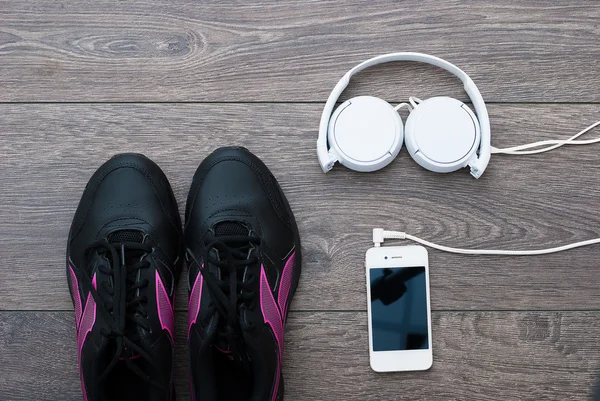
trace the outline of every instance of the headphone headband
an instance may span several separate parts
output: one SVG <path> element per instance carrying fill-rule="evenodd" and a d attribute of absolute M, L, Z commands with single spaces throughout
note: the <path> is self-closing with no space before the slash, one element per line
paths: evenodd
<path fill-rule="evenodd" d="M 381 55 L 362 62 L 347 72 L 335 86 L 328 98 L 322 113 L 317 144 L 317 154 L 322 169 L 325 173 L 331 170 L 338 157 L 328 150 L 327 133 L 329 122 L 335 105 L 341 94 L 348 85 L 352 76 L 365 69 L 375 65 L 395 61 L 411 61 L 420 62 L 436 66 L 445 70 L 459 78 L 463 83 L 464 88 L 473 105 L 480 124 L 481 140 L 477 158 L 469 162 L 471 173 L 475 178 L 479 178 L 483 173 L 489 162 L 491 154 L 491 138 L 489 116 L 483 99 L 476 85 L 465 72 L 453 64 L 440 58 L 422 53 L 406 52 L 400 52 Z"/>

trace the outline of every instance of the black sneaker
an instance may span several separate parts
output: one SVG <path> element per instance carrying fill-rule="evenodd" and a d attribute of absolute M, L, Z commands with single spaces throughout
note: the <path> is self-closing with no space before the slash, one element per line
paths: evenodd
<path fill-rule="evenodd" d="M 183 239 L 180 218 L 172 190 L 164 174 L 154 162 L 142 155 L 134 154 L 122 154 L 114 157 L 101 166 L 88 183 L 78 207 L 71 228 L 67 249 L 67 275 L 76 316 L 79 363 L 84 401 L 174 401 L 172 380 L 174 320 L 173 301 L 176 283 L 182 266 Z"/>
<path fill-rule="evenodd" d="M 243 400 L 266 401 L 283 400 L 284 389 L 281 369 L 284 339 L 284 330 L 288 309 L 299 280 L 301 268 L 300 240 L 298 230 L 290 207 L 277 182 L 268 169 L 258 158 L 244 148 L 229 147 L 219 149 L 204 160 L 196 171 L 187 201 L 185 236 L 187 250 L 186 257 L 189 269 L 189 323 L 188 336 L 191 364 L 191 385 L 192 399 L 198 401 L 232 401 Z"/>

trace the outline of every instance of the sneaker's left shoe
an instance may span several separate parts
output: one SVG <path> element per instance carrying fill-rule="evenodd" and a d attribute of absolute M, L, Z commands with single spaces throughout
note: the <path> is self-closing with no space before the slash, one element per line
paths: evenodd
<path fill-rule="evenodd" d="M 187 201 L 185 236 L 189 273 L 189 324 L 188 335 L 192 380 L 191 384 L 192 400 L 199 401 L 282 401 L 284 394 L 282 363 L 285 326 L 288 310 L 300 276 L 301 261 L 299 233 L 290 207 L 276 180 L 262 161 L 244 148 L 220 148 L 207 157 L 196 171 Z"/>
<path fill-rule="evenodd" d="M 176 283 L 182 267 L 183 236 L 177 205 L 167 178 L 157 165 L 145 156 L 136 154 L 122 154 L 112 158 L 99 168 L 86 187 L 72 223 L 67 248 L 67 276 L 75 309 L 80 371 L 84 401 L 174 401 L 173 383 L 172 379 L 174 322 L 173 301 Z"/>

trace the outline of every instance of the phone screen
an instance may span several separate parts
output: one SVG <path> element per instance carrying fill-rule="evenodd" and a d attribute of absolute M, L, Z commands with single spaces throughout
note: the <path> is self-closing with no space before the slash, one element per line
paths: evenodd
<path fill-rule="evenodd" d="M 426 349 L 430 347 L 427 306 L 426 272 L 423 266 L 415 267 L 379 268 L 370 268 L 371 316 L 373 351 L 393 351 Z"/>

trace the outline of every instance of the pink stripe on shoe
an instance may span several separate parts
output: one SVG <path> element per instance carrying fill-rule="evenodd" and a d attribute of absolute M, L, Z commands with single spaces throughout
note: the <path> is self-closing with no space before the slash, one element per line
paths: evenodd
<path fill-rule="evenodd" d="M 73 268 L 70 264 L 69 266 L 70 277 L 71 291 L 73 296 L 75 317 L 76 319 L 76 327 L 78 330 L 82 315 L 82 306 L 81 295 L 79 291 L 79 284 Z"/>
<path fill-rule="evenodd" d="M 260 305 L 265 323 L 272 327 L 271 328 L 276 340 L 278 347 L 278 357 L 276 375 L 271 401 L 276 399 L 279 389 L 279 384 L 281 372 L 282 359 L 284 339 L 284 328 L 282 316 L 279 308 L 274 298 L 264 270 L 264 266 L 261 266 L 260 285 Z"/>
<path fill-rule="evenodd" d="M 190 335 L 192 325 L 196 323 L 200 309 L 201 303 L 202 290 L 203 282 L 203 276 L 199 270 L 191 291 L 188 306 L 188 340 Z"/>
<path fill-rule="evenodd" d="M 188 342 L 190 337 L 192 325 L 196 324 L 200 309 L 201 305 L 202 290 L 203 282 L 203 276 L 199 270 L 191 291 L 188 304 Z M 190 394 L 192 401 L 196 400 L 194 387 L 192 378 L 191 369 L 189 382 L 190 386 Z M 201 269 L 205 266 L 202 264 Z"/>
<path fill-rule="evenodd" d="M 92 330 L 96 320 L 96 304 L 92 295 L 91 290 L 88 294 L 85 307 L 82 315 L 80 324 L 77 331 L 78 353 L 78 365 L 79 365 L 82 390 L 84 401 L 88 401 L 86 389 L 81 365 L 82 361 L 82 350 L 87 336 Z M 92 285 L 96 290 L 96 274 L 94 274 L 92 281 Z"/>
<path fill-rule="evenodd" d="M 174 343 L 174 337 L 175 321 L 173 305 L 168 295 L 162 280 L 157 270 L 155 274 L 156 288 L 156 298 L 158 310 L 158 315 L 162 330 L 166 330 L 169 334 L 172 343 Z"/>
<path fill-rule="evenodd" d="M 293 273 L 295 258 L 295 252 L 293 252 L 287 260 L 283 270 L 282 276 L 278 293 L 278 304 L 281 312 L 282 320 L 285 322 L 288 306 L 288 300 L 290 292 L 292 285 L 293 277 Z"/>

